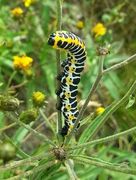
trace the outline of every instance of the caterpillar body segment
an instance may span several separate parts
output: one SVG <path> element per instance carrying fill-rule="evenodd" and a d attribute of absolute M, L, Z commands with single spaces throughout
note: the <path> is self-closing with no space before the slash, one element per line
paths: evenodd
<path fill-rule="evenodd" d="M 52 46 L 53 48 L 62 50 L 67 51 L 67 59 L 65 60 L 61 63 L 62 71 L 62 72 L 57 78 L 60 82 L 60 89 L 56 93 L 60 98 L 61 103 L 60 104 L 59 110 L 61 110 L 65 119 L 64 126 L 61 132 L 62 136 L 65 136 L 70 132 L 74 125 L 79 113 L 77 105 L 78 83 L 79 85 L 81 73 L 83 71 L 84 67 L 84 63 L 86 59 L 86 54 L 85 45 L 83 41 L 77 36 L 74 34 L 70 32 L 64 31 L 55 31 L 57 32 L 51 34 L 48 41 L 48 44 Z M 80 125 L 80 122 L 78 126 L 77 129 Z"/>

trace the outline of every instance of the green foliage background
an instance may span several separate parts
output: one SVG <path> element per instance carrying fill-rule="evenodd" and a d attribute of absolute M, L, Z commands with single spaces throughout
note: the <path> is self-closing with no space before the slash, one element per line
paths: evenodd
<path fill-rule="evenodd" d="M 23 82 L 27 79 L 28 83 L 20 88 L 14 89 L 14 95 L 19 98 L 22 102 L 20 111 L 31 107 L 32 103 L 31 99 L 33 91 L 43 91 L 46 95 L 46 104 L 43 110 L 47 118 L 51 121 L 53 128 L 56 128 L 56 120 L 57 116 L 55 107 L 56 101 L 55 89 L 56 89 L 55 79 L 56 75 L 56 55 L 54 50 L 47 45 L 49 35 L 56 30 L 57 17 L 56 13 L 56 2 L 52 0 L 35 0 L 31 7 L 25 8 L 21 0 L 10 1 L 8 0 L 0 0 L 0 44 L 2 44 L 0 47 L 0 93 L 4 95 L 8 79 L 14 71 L 13 62 L 13 56 L 26 54 L 35 60 L 32 67 L 33 75 L 29 80 L 23 73 L 18 72 L 12 80 L 11 87 Z M 125 0 L 113 1 L 107 0 L 103 1 L 97 0 L 64 0 L 63 3 L 62 29 L 73 32 L 81 37 L 85 42 L 87 50 L 87 62 L 81 80 L 79 87 L 79 100 L 85 100 L 92 84 L 96 78 L 98 67 L 98 58 L 96 50 L 98 46 L 110 46 L 110 54 L 105 58 L 104 65 L 104 69 L 124 60 L 135 52 L 136 43 L 135 39 L 136 27 L 135 29 L 136 21 L 135 23 L 136 2 Z M 92 99 L 94 102 L 99 103 L 105 108 L 114 101 L 120 99 L 128 89 L 136 77 L 136 61 L 115 71 L 112 71 L 104 76 L 102 81 Z M 115 141 L 108 144 L 98 145 L 94 148 L 88 148 L 85 154 L 96 156 L 102 159 L 115 163 L 125 162 L 124 166 L 128 164 L 135 168 L 136 167 L 135 156 L 135 151 L 136 147 L 135 140 L 135 134 L 127 137 L 122 137 Z M 23 140 L 29 132 L 21 126 L 17 128 L 12 128 L 4 132 L 0 135 L 1 141 L 8 139 L 18 147 L 17 158 L 27 157 L 24 152 L 27 154 L 34 155 L 44 150 L 48 149 L 48 147 L 30 134 L 29 139 Z M 126 108 L 127 104 L 119 109 L 111 116 L 109 121 L 102 127 L 98 135 L 102 137 L 133 127 L 136 123 L 136 104 L 135 103 L 130 108 Z M 85 172 L 81 164 L 76 167 L 77 174 L 82 179 L 98 179 L 102 180 L 109 179 L 130 179 L 131 175 L 125 175 L 121 173 L 116 173 L 92 166 L 87 166 Z M 98 22 L 102 22 L 107 29 L 106 35 L 97 40 L 91 30 Z M 53 134 L 45 121 L 42 127 L 42 119 L 38 119 L 34 125 L 34 128 L 39 127 L 40 132 L 53 139 Z M 69 179 L 64 170 L 61 166 L 61 172 L 57 170 L 60 168 L 55 166 L 52 172 L 52 177 L 47 177 L 54 179 Z M 13 122 L 0 111 L 0 129 Z M 24 14 L 20 17 L 16 18 L 12 15 L 11 10 L 19 6 L 24 10 Z M 95 111 L 97 107 L 89 107 L 86 109 L 85 117 L 92 113 L 96 116 Z M 0 179 L 9 178 L 15 173 L 8 171 L 4 174 L 1 174 Z M 81 30 L 77 28 L 77 23 L 80 19 L 84 22 L 84 26 Z M 87 122 L 80 130 L 81 133 L 91 122 Z M 65 53 L 62 53 L 62 59 L 65 59 Z M 42 175 L 38 179 L 46 179 Z M 54 173 L 56 167 L 58 175 Z M 131 179 L 136 179 L 133 175 Z M 79 133 L 76 138 L 79 139 Z M 135 94 L 132 95 L 134 100 Z"/>

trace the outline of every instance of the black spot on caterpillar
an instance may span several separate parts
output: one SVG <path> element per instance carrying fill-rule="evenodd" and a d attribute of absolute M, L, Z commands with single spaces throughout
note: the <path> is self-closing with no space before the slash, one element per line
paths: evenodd
<path fill-rule="evenodd" d="M 61 102 L 59 108 L 62 112 L 65 119 L 64 126 L 62 129 L 61 134 L 62 136 L 66 136 L 70 131 L 72 129 L 77 118 L 79 113 L 77 106 L 77 101 L 78 85 L 80 81 L 80 75 L 84 68 L 84 62 L 86 58 L 86 54 L 85 45 L 83 41 L 77 36 L 74 34 L 70 32 L 62 31 L 55 31 L 57 32 L 51 34 L 48 41 L 48 44 L 52 46 L 53 48 L 57 49 L 61 49 L 67 51 L 67 59 L 63 61 L 61 65 L 62 69 L 62 73 L 56 78 L 60 81 L 60 88 L 56 93 L 60 98 Z M 80 123 L 79 123 L 77 128 L 79 127 Z"/>

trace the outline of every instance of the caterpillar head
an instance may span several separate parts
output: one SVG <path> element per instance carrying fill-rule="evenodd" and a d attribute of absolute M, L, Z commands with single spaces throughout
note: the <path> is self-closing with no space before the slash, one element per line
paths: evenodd
<path fill-rule="evenodd" d="M 55 38 L 56 34 L 54 33 L 53 33 L 49 36 L 48 43 L 49 45 L 54 46 L 55 42 Z"/>
<path fill-rule="evenodd" d="M 71 32 L 63 31 L 56 31 L 56 32 L 51 34 L 48 40 L 48 44 L 52 46 L 53 48 L 58 49 L 67 49 L 71 47 L 73 45 L 77 46 L 81 46 L 81 48 L 85 48 L 84 42 L 78 37 L 72 33 Z"/>
<path fill-rule="evenodd" d="M 56 31 L 56 32 L 51 34 L 48 40 L 48 44 L 52 46 L 54 47 L 52 48 L 59 49 L 63 47 L 61 47 L 62 43 L 64 43 L 65 42 L 67 38 L 66 33 L 66 31 Z"/>

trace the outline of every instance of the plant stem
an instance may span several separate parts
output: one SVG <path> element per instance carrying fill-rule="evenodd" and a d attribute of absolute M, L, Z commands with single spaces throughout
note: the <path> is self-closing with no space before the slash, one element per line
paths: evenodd
<path fill-rule="evenodd" d="M 20 88 L 28 83 L 28 80 L 24 80 L 22 83 L 15 85 L 11 86 L 11 89 L 15 89 Z"/>
<path fill-rule="evenodd" d="M 91 141 L 86 143 L 80 144 L 70 148 L 67 149 L 72 150 L 73 150 L 81 148 L 88 148 L 89 146 L 98 144 L 107 142 L 116 140 L 117 139 L 122 136 L 125 136 L 130 134 L 136 131 L 136 127 L 132 127 L 134 128 L 131 128 L 125 131 L 118 133 L 117 134 L 102 138 Z"/>
<path fill-rule="evenodd" d="M 24 159 L 19 161 L 15 161 L 10 163 L 3 166 L 0 166 L 0 172 L 6 171 L 12 169 L 20 167 L 18 166 L 28 165 L 29 167 L 29 164 L 35 163 L 33 162 L 43 158 L 48 157 L 50 157 L 48 156 L 52 153 L 42 153 L 42 154 L 32 157 Z"/>
<path fill-rule="evenodd" d="M 29 125 L 27 125 L 21 121 L 17 119 L 10 114 L 8 114 L 10 118 L 18 124 L 23 127 L 29 131 L 33 134 L 35 135 L 41 139 L 45 142 L 55 147 L 56 145 L 49 139 L 44 135 L 31 128 Z"/>
<path fill-rule="evenodd" d="M 44 135 L 31 128 L 30 126 L 25 124 L 22 122 L 18 120 L 17 119 L 17 123 L 22 126 L 26 129 L 30 131 L 31 133 L 35 135 L 41 139 L 45 142 L 53 146 L 56 146 L 53 142 Z"/>
<path fill-rule="evenodd" d="M 50 163 L 49 161 L 47 167 L 45 164 L 38 166 L 36 168 L 35 167 L 33 172 L 33 169 L 31 170 L 26 171 L 21 173 L 18 175 L 11 178 L 6 179 L 8 180 L 19 180 L 21 178 L 22 180 L 22 177 L 27 177 L 34 174 L 34 173 L 38 173 L 39 171 L 46 170 L 46 169 L 52 167 L 50 166 L 54 165 L 54 161 L 51 161 Z"/>
<path fill-rule="evenodd" d="M 136 81 L 134 81 L 134 82 L 131 87 L 130 87 L 128 91 L 123 97 L 123 98 L 118 101 L 119 102 L 113 103 L 113 106 L 111 108 L 105 115 L 101 120 L 100 123 L 97 124 L 97 125 L 91 134 L 92 134 L 91 137 L 92 138 L 93 138 L 104 124 L 111 115 L 121 106 L 127 101 L 129 97 L 136 89 Z"/>
<path fill-rule="evenodd" d="M 33 171 L 31 170 L 27 170 L 29 171 L 22 172 L 18 175 L 14 176 L 10 178 L 5 179 L 8 180 L 19 180 L 21 178 L 22 180 L 22 177 L 27 177 L 31 175 Z"/>
<path fill-rule="evenodd" d="M 57 0 L 57 30 L 61 30 L 61 26 L 62 12 L 62 2 L 61 0 Z M 61 72 L 60 61 L 61 57 L 60 52 L 60 50 L 57 50 L 56 53 L 57 69 L 57 76 L 59 76 Z M 58 110 L 58 115 L 57 130 L 58 134 L 60 134 L 62 127 L 62 119 L 61 112 L 62 111 Z M 56 89 L 59 90 L 60 88 L 60 81 L 57 81 Z M 59 106 L 60 102 L 60 98 L 61 97 L 57 96 L 57 106 Z"/>
<path fill-rule="evenodd" d="M 73 168 L 73 164 L 71 163 L 69 159 L 65 161 L 65 165 L 70 178 L 70 180 L 77 180 L 78 179 Z"/>
<path fill-rule="evenodd" d="M 97 88 L 99 83 L 100 83 L 100 81 L 102 77 L 103 71 L 103 63 L 105 56 L 100 56 L 99 61 L 99 65 L 98 74 L 94 83 L 92 86 L 92 88 L 91 88 L 88 96 L 83 106 L 80 111 L 76 121 L 72 130 L 65 140 L 65 145 L 68 144 L 68 143 L 70 140 L 75 131 L 75 130 L 83 116 L 89 102 L 93 94 Z"/>
<path fill-rule="evenodd" d="M 55 134 L 54 129 L 48 119 L 44 113 L 42 109 L 38 110 L 40 111 L 40 113 L 44 120 L 48 128 L 49 127 L 51 129 L 54 134 Z"/>
<path fill-rule="evenodd" d="M 71 158 L 73 158 L 77 163 L 84 164 L 88 164 L 103 168 L 117 172 L 119 172 L 127 174 L 136 175 L 136 169 L 132 169 L 128 167 L 123 167 L 123 164 L 117 165 L 111 164 L 113 163 L 107 164 L 109 163 L 102 161 L 104 162 L 101 162 L 97 160 L 95 160 L 90 157 L 79 155 L 77 156 L 71 156 Z"/>
<path fill-rule="evenodd" d="M 6 90 L 6 93 L 13 79 L 17 72 L 18 71 L 13 71 L 13 72 L 10 77 L 7 84 L 5 92 Z"/>
<path fill-rule="evenodd" d="M 17 125 L 17 123 L 15 122 L 11 124 L 6 126 L 5 127 L 0 129 L 0 133 L 1 133 L 6 130 L 11 128 Z"/>
<path fill-rule="evenodd" d="M 103 71 L 103 74 L 105 74 L 109 72 L 110 71 L 115 70 L 124 66 L 130 63 L 135 60 L 136 56 L 136 54 L 135 54 L 131 56 L 125 60 L 112 66 L 111 67 L 106 69 L 106 70 Z"/>
<path fill-rule="evenodd" d="M 29 155 L 25 152 L 15 143 L 14 142 L 10 137 L 5 134 L 4 133 L 5 138 L 16 148 L 16 151 L 19 156 L 22 156 L 20 157 L 25 159 L 30 157 L 30 155 Z"/>

